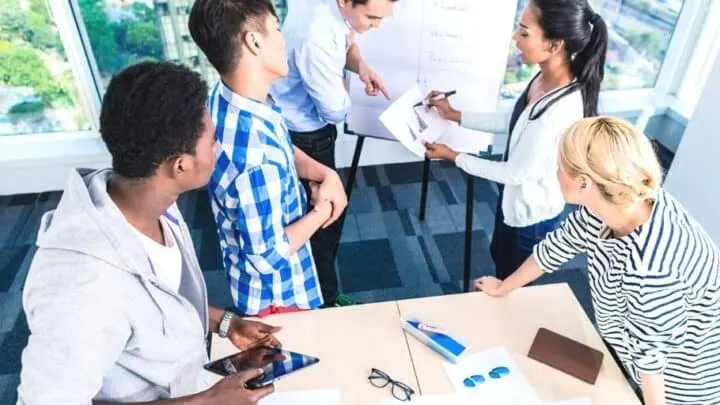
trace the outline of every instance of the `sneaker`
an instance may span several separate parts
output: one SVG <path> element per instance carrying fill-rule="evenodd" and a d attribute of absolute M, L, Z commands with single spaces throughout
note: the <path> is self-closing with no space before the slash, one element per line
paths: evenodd
<path fill-rule="evenodd" d="M 343 294 L 338 294 L 334 302 L 326 302 L 319 308 L 328 308 L 348 306 L 360 304 L 347 295 Z"/>
<path fill-rule="evenodd" d="M 350 297 L 350 296 L 343 294 L 338 294 L 338 295 L 335 301 L 334 306 L 339 306 L 337 307 L 346 306 L 356 305 L 359 304 Z"/>

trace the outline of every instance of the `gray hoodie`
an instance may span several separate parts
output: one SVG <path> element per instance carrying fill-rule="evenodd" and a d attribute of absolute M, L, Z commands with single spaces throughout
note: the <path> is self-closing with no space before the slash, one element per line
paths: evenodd
<path fill-rule="evenodd" d="M 140 239 L 105 191 L 112 171 L 102 170 L 83 175 L 79 172 L 72 173 L 57 209 L 43 217 L 37 242 L 39 248 L 33 260 L 24 289 L 23 304 L 31 334 L 22 356 L 21 384 L 18 390 L 18 405 L 87 405 L 94 399 L 123 402 L 144 401 L 188 395 L 207 389 L 211 380 L 202 367 L 207 360 L 205 341 L 208 327 L 206 288 L 187 226 L 175 205 L 164 215 L 178 225 L 175 237 L 183 257 L 182 279 L 179 293 L 164 288 L 155 276 Z"/>

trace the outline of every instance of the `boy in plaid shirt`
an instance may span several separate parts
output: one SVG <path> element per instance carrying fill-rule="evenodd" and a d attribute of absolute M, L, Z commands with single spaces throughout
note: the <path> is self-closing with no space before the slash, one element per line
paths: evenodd
<path fill-rule="evenodd" d="M 281 111 L 268 97 L 271 82 L 288 73 L 285 43 L 280 31 L 280 24 L 270 0 L 197 0 L 192 8 L 189 25 L 192 37 L 223 78 L 211 91 L 208 106 L 216 128 L 216 139 L 219 145 L 216 166 L 208 186 L 232 296 L 238 311 L 246 315 L 264 316 L 273 313 L 318 308 L 323 302 L 309 240 L 316 231 L 331 224 L 339 218 L 348 202 L 340 179 L 336 172 L 320 164 L 292 145 Z M 307 195 L 298 178 L 312 181 L 310 195 L 314 210 L 307 213 Z"/>

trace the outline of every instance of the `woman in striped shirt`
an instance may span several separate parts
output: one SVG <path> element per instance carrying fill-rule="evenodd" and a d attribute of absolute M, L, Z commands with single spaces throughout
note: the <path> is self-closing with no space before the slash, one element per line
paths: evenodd
<path fill-rule="evenodd" d="M 572 213 L 560 228 L 550 234 L 534 248 L 533 255 L 510 277 L 502 282 L 492 276 L 476 280 L 476 287 L 492 296 L 502 296 L 556 269 L 580 252 L 588 254 L 588 275 L 599 333 L 614 350 L 633 379 L 641 388 L 645 404 L 720 404 L 720 251 L 700 225 L 676 200 L 660 187 L 661 170 L 649 140 L 636 128 L 625 121 L 608 117 L 582 119 L 563 135 L 560 144 L 558 178 L 566 201 L 583 207 Z"/>

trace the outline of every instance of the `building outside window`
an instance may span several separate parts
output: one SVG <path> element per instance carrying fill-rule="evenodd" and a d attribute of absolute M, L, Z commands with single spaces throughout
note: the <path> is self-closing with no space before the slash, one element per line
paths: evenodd
<path fill-rule="evenodd" d="M 3 62 L 0 66 L 0 135 L 32 133 L 77 131 L 89 129 L 88 118 L 81 105 L 72 71 L 45 0 L 0 0 L 0 58 Z M 218 75 L 193 42 L 187 28 L 187 19 L 193 0 L 61 0 L 77 3 L 103 88 L 114 74 L 128 66 L 143 61 L 172 61 L 184 64 L 197 71 L 210 83 L 218 81 Z M 594 7 L 605 19 L 609 27 L 609 45 L 604 90 L 651 88 L 655 85 L 685 0 L 590 0 Z M 536 67 L 525 66 L 520 61 L 516 51 L 511 44 L 501 96 L 507 100 L 517 97 L 535 72 Z M 273 0 L 282 22 L 287 14 L 287 0 Z M 530 0 L 519 0 L 517 18 L 523 8 Z"/>
<path fill-rule="evenodd" d="M 45 0 L 0 0 L 0 74 L 0 136 L 40 133 L 51 133 L 77 131 L 89 129 L 88 119 L 80 103 L 76 82 L 55 25 L 49 13 Z"/>
<path fill-rule="evenodd" d="M 106 86 L 113 74 L 130 65 L 143 61 L 171 61 L 183 64 L 197 71 L 209 84 L 219 80 L 218 74 L 206 58 L 193 42 L 187 26 L 189 15 L 194 0 L 77 0 L 96 61 L 103 85 Z M 274 0 L 281 22 L 287 12 L 286 0 Z"/>
<path fill-rule="evenodd" d="M 604 90 L 623 90 L 651 88 L 655 85 L 678 20 L 684 0 L 590 0 L 595 10 L 604 18 L 608 26 L 609 36 L 608 50 L 605 68 Z M 511 44 L 504 84 L 501 94 L 501 98 L 510 99 L 518 97 L 536 71 L 537 67 L 523 65 L 513 44 Z M 529 0 L 520 0 L 518 4 L 517 19 Z"/>

